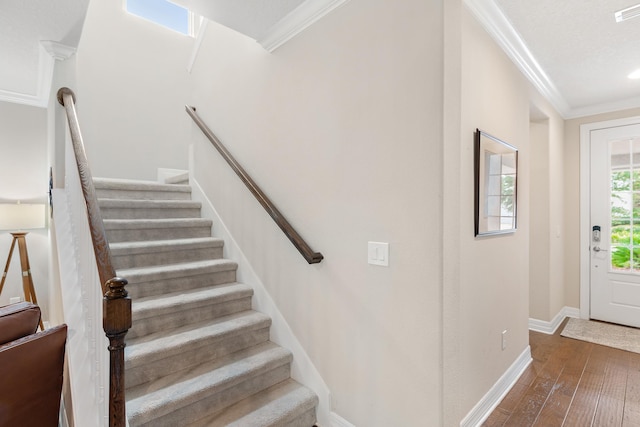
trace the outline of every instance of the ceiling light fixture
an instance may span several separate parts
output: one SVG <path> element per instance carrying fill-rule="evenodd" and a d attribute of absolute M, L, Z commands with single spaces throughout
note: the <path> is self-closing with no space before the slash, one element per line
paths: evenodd
<path fill-rule="evenodd" d="M 640 79 L 640 69 L 637 69 L 631 73 L 627 76 L 630 79 Z"/>
<path fill-rule="evenodd" d="M 640 4 L 626 8 L 619 11 L 615 12 L 615 18 L 618 23 L 634 18 L 635 18 L 640 16 Z"/>

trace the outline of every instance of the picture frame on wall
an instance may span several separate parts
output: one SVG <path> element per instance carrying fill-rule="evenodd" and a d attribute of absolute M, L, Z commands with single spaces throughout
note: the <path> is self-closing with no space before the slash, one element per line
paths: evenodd
<path fill-rule="evenodd" d="M 477 128 L 475 134 L 475 237 L 512 233 L 517 230 L 517 196 L 518 152 L 517 148 Z"/>

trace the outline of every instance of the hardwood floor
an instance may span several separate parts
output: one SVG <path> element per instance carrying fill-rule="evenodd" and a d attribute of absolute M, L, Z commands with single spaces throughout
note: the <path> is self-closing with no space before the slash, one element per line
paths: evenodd
<path fill-rule="evenodd" d="M 602 426 L 640 426 L 640 354 L 620 350 L 567 338 L 561 337 L 560 333 L 564 327 L 564 323 L 553 336 L 530 331 L 530 342 L 533 361 L 514 386 L 482 425 L 486 427 L 506 426 L 521 427 L 535 426 L 546 427 L 564 426 L 569 427 Z"/>

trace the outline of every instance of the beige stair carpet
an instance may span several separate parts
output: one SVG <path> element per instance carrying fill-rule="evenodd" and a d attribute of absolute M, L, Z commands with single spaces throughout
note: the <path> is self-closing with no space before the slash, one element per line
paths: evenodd
<path fill-rule="evenodd" d="M 129 426 L 170 427 L 190 426 L 287 427 L 310 427 L 315 424 L 318 399 L 313 392 L 290 378 L 292 354 L 268 340 L 271 318 L 251 308 L 252 288 L 236 281 L 237 263 L 224 258 L 224 241 L 211 236 L 212 221 L 200 218 L 200 204 L 192 201 L 187 175 L 172 184 L 108 179 L 94 179 L 114 263 L 118 274 L 128 280 L 127 289 L 132 300 L 133 325 L 126 338 L 125 359 L 126 404 Z"/>

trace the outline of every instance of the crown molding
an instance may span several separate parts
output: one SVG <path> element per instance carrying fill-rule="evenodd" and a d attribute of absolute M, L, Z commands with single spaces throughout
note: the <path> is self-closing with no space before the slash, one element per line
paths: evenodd
<path fill-rule="evenodd" d="M 524 41 L 517 32 L 501 10 L 493 0 L 464 0 L 465 4 L 475 17 L 540 93 L 546 98 L 564 118 L 572 113 L 569 105 L 551 81 L 528 48 Z"/>
<path fill-rule="evenodd" d="M 348 2 L 350 0 L 307 0 L 288 14 L 267 31 L 266 35 L 257 41 L 268 51 L 272 52 L 279 47 L 334 10 L 339 7 Z"/>
<path fill-rule="evenodd" d="M 630 109 L 640 108 L 640 99 L 637 97 L 633 97 L 617 101 L 586 106 L 571 109 L 564 117 L 566 119 L 571 119 L 595 115 Z"/>
<path fill-rule="evenodd" d="M 16 92 L 0 89 L 0 101 L 15 103 L 38 107 L 46 108 L 48 104 L 55 65 L 55 60 L 66 60 L 77 51 L 75 48 L 53 41 L 40 41 L 39 57 L 38 62 L 37 88 L 35 94 Z"/>
<path fill-rule="evenodd" d="M 76 48 L 71 46 L 65 45 L 61 43 L 50 40 L 41 40 L 40 44 L 47 52 L 50 56 L 56 60 L 65 60 L 72 56 L 76 52 Z"/>

